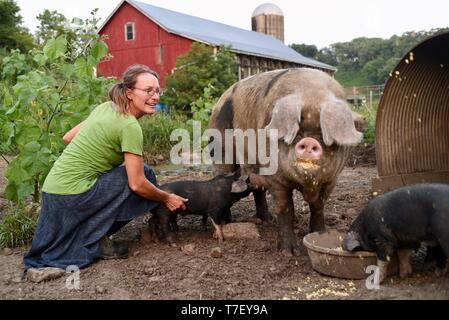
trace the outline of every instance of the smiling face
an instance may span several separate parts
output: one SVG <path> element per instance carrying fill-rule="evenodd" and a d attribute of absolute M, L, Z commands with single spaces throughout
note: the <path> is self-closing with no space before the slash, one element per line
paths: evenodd
<path fill-rule="evenodd" d="M 147 73 L 143 73 L 138 75 L 134 87 L 126 90 L 126 95 L 129 100 L 130 112 L 133 115 L 137 118 L 139 118 L 146 114 L 151 114 L 155 113 L 155 107 L 159 100 L 159 92 L 160 88 L 158 79 L 154 75 Z"/>

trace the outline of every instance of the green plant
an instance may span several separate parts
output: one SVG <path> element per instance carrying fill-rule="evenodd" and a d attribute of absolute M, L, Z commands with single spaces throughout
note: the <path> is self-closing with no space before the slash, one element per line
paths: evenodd
<path fill-rule="evenodd" d="M 202 125 L 203 130 L 207 129 L 208 124 L 211 114 L 213 108 L 218 100 L 218 98 L 213 95 L 214 87 L 210 84 L 203 89 L 203 95 L 191 103 L 191 110 L 193 114 L 193 121 L 200 121 Z"/>
<path fill-rule="evenodd" d="M 176 129 L 185 129 L 191 131 L 188 125 L 187 117 L 181 113 L 172 112 L 170 113 L 158 113 L 151 117 L 144 117 L 139 120 L 140 124 L 141 124 L 144 138 L 144 149 L 147 154 L 147 157 L 154 157 L 160 155 L 167 157 L 170 153 L 171 148 L 178 142 L 170 141 L 170 134 Z"/>
<path fill-rule="evenodd" d="M 6 214 L 0 224 L 0 248 L 13 248 L 19 246 L 25 246 L 29 244 L 33 237 L 40 209 L 39 204 L 33 203 L 25 207 L 20 207 L 11 203 L 6 210 Z"/>
<path fill-rule="evenodd" d="M 364 116 L 367 122 L 367 126 L 365 131 L 364 134 L 363 142 L 369 144 L 374 144 L 375 142 L 375 132 L 377 112 L 378 107 L 378 103 L 374 103 L 371 107 L 369 104 L 364 104 L 360 107 L 353 110 L 363 116 Z"/>
<path fill-rule="evenodd" d="M 190 111 L 191 104 L 202 96 L 205 88 L 211 85 L 211 95 L 216 98 L 220 97 L 225 90 L 237 81 L 237 63 L 234 55 L 227 47 L 214 48 L 208 47 L 202 44 L 194 43 L 187 54 L 178 58 L 174 72 L 167 79 L 167 83 L 164 94 L 161 98 L 161 102 L 177 108 L 177 110 Z"/>
<path fill-rule="evenodd" d="M 111 84 L 110 80 L 95 75 L 95 67 L 106 56 L 108 49 L 106 45 L 97 34 L 93 25 L 99 21 L 94 17 L 90 20 L 78 21 L 76 32 L 79 36 L 76 44 L 70 44 L 64 35 L 49 40 L 42 49 L 35 49 L 29 53 L 33 58 L 33 65 L 29 70 L 17 75 L 17 81 L 13 87 L 12 93 L 5 94 L 0 104 L 0 126 L 4 128 L 7 140 L 4 144 L 4 148 L 16 148 L 17 156 L 9 163 L 5 173 L 8 183 L 5 190 L 5 198 L 23 205 L 26 196 L 33 195 L 34 202 L 39 202 L 40 190 L 45 179 L 54 162 L 63 150 L 64 146 L 62 139 L 63 134 L 84 119 L 93 108 L 104 99 Z M 7 58 L 11 59 L 9 63 L 21 58 L 18 54 L 13 54 Z M 92 11 L 93 17 L 96 11 Z"/>

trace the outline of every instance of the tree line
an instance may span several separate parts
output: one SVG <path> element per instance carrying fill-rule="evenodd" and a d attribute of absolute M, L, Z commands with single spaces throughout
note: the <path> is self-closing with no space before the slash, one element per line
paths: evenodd
<path fill-rule="evenodd" d="M 344 86 L 359 86 L 383 84 L 387 79 L 391 71 L 408 51 L 428 37 L 444 32 L 449 32 L 449 28 L 436 28 L 429 31 L 412 31 L 406 32 L 399 36 L 394 35 L 388 39 L 360 37 L 348 42 L 341 42 L 335 43 L 321 49 L 312 44 L 300 44 L 294 43 L 289 46 L 303 55 L 337 67 L 336 79 Z M 48 40 L 64 34 L 68 38 L 69 44 L 75 35 L 70 26 L 70 21 L 62 14 L 56 11 L 45 10 L 37 16 L 39 24 L 34 35 L 21 25 L 22 21 L 19 7 L 14 0 L 1 0 L 0 5 L 0 59 L 8 54 L 11 49 L 19 49 L 23 54 L 36 47 L 42 47 Z M 200 69 L 198 62 L 205 59 L 199 57 L 198 52 L 184 61 L 180 61 L 179 65 L 189 65 L 191 57 L 195 62 L 194 66 L 185 69 L 180 75 L 184 74 L 191 69 Z M 169 104 L 175 98 L 183 100 L 181 105 L 187 105 L 191 102 L 178 91 L 175 95 L 173 91 L 165 98 Z M 177 89 L 183 86 L 174 78 L 172 82 Z M 217 66 L 217 69 L 235 69 L 231 62 L 231 68 Z M 230 62 L 229 55 L 225 55 L 226 64 Z M 204 82 L 205 78 L 200 76 L 199 82 Z M 214 83 L 214 87 L 220 84 Z M 206 74 L 211 73 L 206 70 Z M 202 87 L 198 91 L 202 92 Z"/>
<path fill-rule="evenodd" d="M 20 13 L 20 8 L 14 0 L 0 0 L 0 58 L 9 54 L 11 50 L 17 49 L 22 53 L 26 53 L 35 48 L 42 48 L 48 40 L 64 34 L 70 43 L 76 35 L 71 25 L 75 21 L 71 21 L 62 14 L 56 11 L 51 11 L 46 9 L 35 18 L 40 22 L 34 35 L 26 28 L 22 26 L 23 19 Z"/>
<path fill-rule="evenodd" d="M 348 42 L 340 42 L 332 44 L 319 50 L 316 45 L 302 44 L 292 44 L 290 47 L 303 55 L 337 67 L 336 79 L 344 86 L 361 86 L 383 84 L 385 83 L 390 73 L 399 62 L 402 57 L 415 46 L 427 38 L 441 33 L 449 31 L 449 28 L 436 28 L 429 31 L 412 31 L 406 32 L 399 36 L 394 35 L 388 39 L 360 37 Z"/>

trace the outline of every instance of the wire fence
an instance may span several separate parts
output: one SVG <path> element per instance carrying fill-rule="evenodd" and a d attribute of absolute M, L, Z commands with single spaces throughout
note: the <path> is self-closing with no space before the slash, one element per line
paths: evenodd
<path fill-rule="evenodd" d="M 383 93 L 385 85 L 371 85 L 373 86 L 353 87 L 348 87 L 344 88 L 345 90 L 347 102 L 351 104 L 355 107 L 367 106 L 371 107 L 378 104 Z"/>

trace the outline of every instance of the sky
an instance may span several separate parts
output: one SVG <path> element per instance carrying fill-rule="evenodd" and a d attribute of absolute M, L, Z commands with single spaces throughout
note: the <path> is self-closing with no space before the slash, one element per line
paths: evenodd
<path fill-rule="evenodd" d="M 314 44 L 320 49 L 336 42 L 346 42 L 358 37 L 373 37 L 388 38 L 395 34 L 400 35 L 407 31 L 415 31 L 428 30 L 435 28 L 449 27 L 449 0 L 428 0 L 424 1 L 410 0 L 277 0 L 270 1 L 262 0 L 227 0 L 223 1 L 205 0 L 139 0 L 153 5 L 180 12 L 223 23 L 244 29 L 251 30 L 251 17 L 255 8 L 261 4 L 268 2 L 273 3 L 280 7 L 284 14 L 285 24 L 285 44 L 299 43 Z M 73 1 L 61 0 L 15 0 L 21 9 L 20 13 L 23 18 L 23 25 L 34 33 L 38 24 L 37 15 L 46 9 L 58 11 L 70 19 L 74 17 L 88 18 L 92 9 L 99 8 L 98 18 L 106 19 L 115 8 L 122 0 L 77 0 Z"/>

